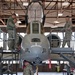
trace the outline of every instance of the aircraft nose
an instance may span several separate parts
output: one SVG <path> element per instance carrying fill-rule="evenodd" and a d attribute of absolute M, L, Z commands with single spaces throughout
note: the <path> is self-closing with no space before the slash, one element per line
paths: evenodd
<path fill-rule="evenodd" d="M 34 63 L 37 64 L 41 63 L 42 59 L 45 59 L 42 57 L 45 57 L 45 53 L 46 53 L 45 49 L 44 49 L 41 47 L 33 47 L 31 48 L 31 52 L 33 56 L 34 57 L 35 57 L 33 60 Z"/>
<path fill-rule="evenodd" d="M 33 62 L 33 63 L 38 64 L 42 63 L 41 62 L 41 61 L 40 57 L 36 57 Z"/>
<path fill-rule="evenodd" d="M 33 52 L 36 56 L 37 55 L 40 54 L 38 55 L 45 54 L 47 52 L 46 49 L 47 48 L 37 47 L 33 47 L 30 49 L 32 53 Z"/>
<path fill-rule="evenodd" d="M 35 46 L 37 47 L 32 47 L 31 50 L 31 52 L 37 55 L 42 53 L 43 50 L 42 47 L 39 47 Z"/>

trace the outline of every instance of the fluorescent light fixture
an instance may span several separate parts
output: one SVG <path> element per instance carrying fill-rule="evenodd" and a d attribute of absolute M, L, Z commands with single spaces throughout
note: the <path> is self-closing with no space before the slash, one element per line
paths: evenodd
<path fill-rule="evenodd" d="M 51 28 L 57 28 L 58 26 L 56 24 L 55 26 L 51 26 Z"/>
<path fill-rule="evenodd" d="M 16 16 L 20 16 L 17 14 L 16 12 Z"/>
<path fill-rule="evenodd" d="M 24 6 L 28 6 L 28 2 L 24 2 L 23 5 Z"/>
<path fill-rule="evenodd" d="M 68 1 L 64 1 L 66 2 L 62 3 L 62 6 L 68 6 L 70 3 Z"/>
<path fill-rule="evenodd" d="M 17 23 L 21 23 L 21 21 L 17 21 Z"/>
<path fill-rule="evenodd" d="M 54 23 L 59 23 L 59 21 L 54 21 Z"/>
<path fill-rule="evenodd" d="M 58 16 L 63 16 L 63 13 L 58 13 Z"/>

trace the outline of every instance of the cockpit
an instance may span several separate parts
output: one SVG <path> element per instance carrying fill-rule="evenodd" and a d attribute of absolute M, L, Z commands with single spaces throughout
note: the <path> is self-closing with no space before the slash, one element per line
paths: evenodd
<path fill-rule="evenodd" d="M 27 28 L 27 34 L 43 34 L 44 30 L 43 32 L 44 28 L 43 29 L 42 24 L 38 21 L 34 21 L 30 23 Z"/>
<path fill-rule="evenodd" d="M 27 34 L 43 34 L 44 30 L 43 26 L 45 25 L 42 23 L 46 22 L 43 20 L 45 19 L 44 16 L 44 9 L 42 5 L 44 5 L 39 1 L 37 2 L 31 2 L 28 7 L 27 10 L 26 15 L 27 15 L 26 19 L 27 21 L 27 25 L 26 23 L 27 27 Z"/>
<path fill-rule="evenodd" d="M 37 34 L 41 33 L 40 30 L 41 27 L 39 22 L 33 22 L 30 24 L 31 28 L 31 33 L 33 34 Z"/>

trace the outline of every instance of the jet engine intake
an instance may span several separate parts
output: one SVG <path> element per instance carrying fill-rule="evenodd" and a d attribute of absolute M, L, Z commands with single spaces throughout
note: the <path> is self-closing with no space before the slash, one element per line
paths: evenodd
<path fill-rule="evenodd" d="M 60 36 L 58 36 L 54 34 L 49 34 L 47 37 L 49 41 L 50 45 L 51 48 L 55 48 L 60 47 L 61 41 L 59 37 Z"/>

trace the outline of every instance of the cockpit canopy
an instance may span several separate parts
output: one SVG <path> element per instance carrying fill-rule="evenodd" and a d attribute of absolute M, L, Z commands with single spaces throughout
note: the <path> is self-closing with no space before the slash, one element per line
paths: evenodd
<path fill-rule="evenodd" d="M 29 23 L 36 20 L 42 22 L 43 19 L 42 19 L 44 15 L 44 10 L 41 3 L 39 2 L 31 2 L 29 5 L 27 10 L 28 20 Z"/>
<path fill-rule="evenodd" d="M 34 21 L 30 23 L 27 27 L 27 33 L 30 34 L 43 34 L 44 30 L 43 26 L 42 25 L 39 21 Z"/>
<path fill-rule="evenodd" d="M 26 19 L 27 33 L 30 34 L 39 34 L 43 33 L 43 27 L 45 20 L 44 11 L 43 4 L 42 3 L 38 1 L 39 2 L 34 2 L 32 1 L 28 6 L 25 18 Z"/>
<path fill-rule="evenodd" d="M 33 34 L 40 34 L 41 32 L 41 23 L 37 21 L 34 21 L 30 23 L 30 33 Z"/>

